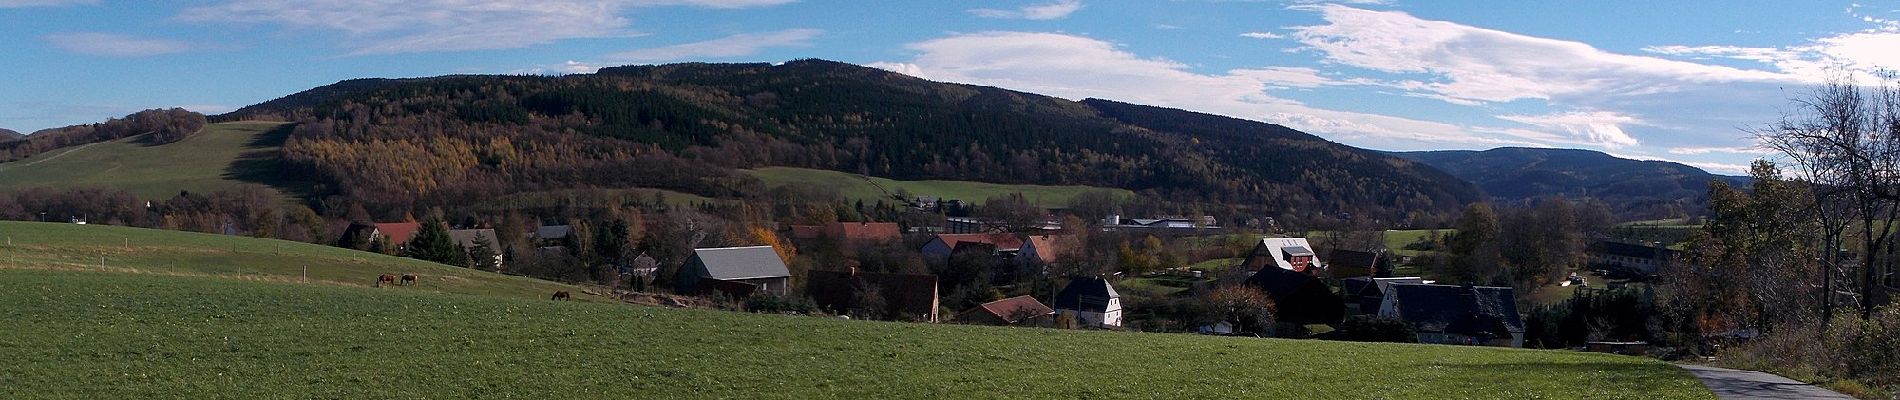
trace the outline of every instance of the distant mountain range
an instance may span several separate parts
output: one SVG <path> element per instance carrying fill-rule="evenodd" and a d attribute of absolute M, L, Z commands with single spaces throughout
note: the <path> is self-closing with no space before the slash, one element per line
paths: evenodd
<path fill-rule="evenodd" d="M 1632 219 L 1671 217 L 1702 212 L 1705 208 L 1708 183 L 1717 179 L 1745 185 L 1747 178 L 1716 175 L 1695 167 L 1673 162 L 1626 159 L 1591 150 L 1507 147 L 1480 151 L 1467 150 L 1396 152 L 1392 154 L 1429 165 L 1476 184 L 1488 196 L 1496 200 L 1508 202 L 1553 196 L 1596 199 L 1604 202 L 1621 217 Z"/>

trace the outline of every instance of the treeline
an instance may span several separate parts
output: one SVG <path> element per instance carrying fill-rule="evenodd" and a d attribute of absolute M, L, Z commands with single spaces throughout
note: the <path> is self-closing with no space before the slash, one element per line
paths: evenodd
<path fill-rule="evenodd" d="M 66 147 L 113 140 L 144 134 L 149 134 L 144 140 L 150 144 L 163 144 L 179 141 L 201 130 L 208 122 L 204 115 L 179 108 L 145 110 L 101 123 L 78 125 L 44 131 L 26 137 L 22 140 L 0 141 L 0 162 L 20 160 L 48 151 Z"/>
<path fill-rule="evenodd" d="M 1477 193 L 1467 183 L 1389 156 L 1350 148 L 1276 126 L 1188 112 L 1102 102 L 1081 103 L 993 88 L 935 83 L 848 64 L 807 60 L 780 64 L 688 64 L 604 69 L 600 74 L 555 77 L 467 76 L 381 81 L 351 81 L 251 107 L 221 118 L 276 117 L 301 122 L 282 152 L 295 174 L 314 176 L 323 184 L 319 194 L 363 199 L 376 215 L 417 213 L 432 207 L 454 208 L 495 193 L 583 188 L 656 187 L 722 198 L 757 196 L 766 188 L 731 169 L 770 166 L 819 168 L 901 179 L 947 179 L 1058 185 L 1076 184 L 1128 188 L 1167 202 L 1245 208 L 1240 211 L 1287 220 L 1369 215 L 1385 221 L 1426 224 L 1442 221 Z M 1219 131 L 1191 129 L 1205 123 L 1220 123 Z"/>

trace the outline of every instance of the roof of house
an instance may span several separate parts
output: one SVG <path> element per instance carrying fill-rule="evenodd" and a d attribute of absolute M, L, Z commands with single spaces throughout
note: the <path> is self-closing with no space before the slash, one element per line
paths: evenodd
<path fill-rule="evenodd" d="M 1053 309 L 1028 295 L 1023 295 L 984 303 L 975 309 L 965 312 L 980 311 L 994 316 L 1005 323 L 1015 323 L 1024 317 L 1047 315 L 1053 313 Z"/>
<path fill-rule="evenodd" d="M 860 307 L 853 302 L 859 298 L 856 294 L 867 289 L 876 288 L 878 293 L 884 300 L 887 315 L 916 319 L 938 312 L 938 279 L 935 275 L 921 274 L 874 273 L 869 272 L 812 270 L 805 276 L 806 292 L 819 307 L 840 312 Z"/>
<path fill-rule="evenodd" d="M 901 239 L 901 235 L 898 224 L 889 222 L 839 222 L 824 225 L 826 235 L 843 241 L 895 241 Z"/>
<path fill-rule="evenodd" d="M 1055 237 L 1050 235 L 1032 235 L 1027 237 L 1026 246 L 1034 246 L 1037 258 L 1044 263 L 1054 263 L 1059 250 L 1055 242 Z"/>
<path fill-rule="evenodd" d="M 992 245 L 996 247 L 997 251 L 1012 251 L 1019 250 L 1022 246 L 1023 242 L 1021 238 L 1015 235 L 1005 234 L 939 234 L 936 239 L 943 241 L 946 246 L 953 249 L 965 243 L 972 243 Z"/>
<path fill-rule="evenodd" d="M 375 226 L 379 234 L 390 237 L 392 244 L 399 246 L 406 244 L 420 228 L 421 224 L 418 222 L 400 222 L 398 223 L 376 223 Z"/>
<path fill-rule="evenodd" d="M 1293 255 L 1312 256 L 1309 266 L 1326 269 L 1326 264 L 1311 251 L 1312 247 L 1305 238 L 1269 238 L 1262 238 L 1260 244 L 1256 247 L 1256 251 L 1263 248 L 1269 252 L 1269 256 L 1281 269 L 1293 270 L 1294 266 L 1288 259 L 1289 254 Z"/>
<path fill-rule="evenodd" d="M 695 256 L 706 269 L 709 278 L 723 280 L 786 277 L 790 275 L 783 261 L 771 246 L 750 246 L 748 247 L 735 247 L 694 249 Z"/>
<path fill-rule="evenodd" d="M 1333 249 L 1328 254 L 1327 258 L 1329 266 L 1347 266 L 1369 270 L 1375 267 L 1385 252 L 1371 252 L 1342 249 Z"/>
<path fill-rule="evenodd" d="M 495 233 L 494 229 L 461 229 L 457 230 L 450 230 L 449 234 L 452 240 L 462 247 L 466 248 L 470 248 L 474 247 L 478 239 L 486 239 L 491 247 L 497 245 Z"/>
<path fill-rule="evenodd" d="M 1345 278 L 1341 280 L 1341 294 L 1345 296 L 1357 296 L 1365 292 L 1368 287 L 1374 286 L 1373 278 L 1364 276 Z"/>
<path fill-rule="evenodd" d="M 535 237 L 539 239 L 552 240 L 564 239 L 572 232 L 572 227 L 568 225 L 548 225 L 538 227 L 535 232 Z"/>
<path fill-rule="evenodd" d="M 1487 334 L 1495 337 L 1524 332 L 1524 326 L 1515 304 L 1513 289 L 1508 287 L 1487 287 L 1423 284 L 1396 284 L 1391 286 L 1390 296 L 1394 296 L 1399 317 L 1410 324 L 1419 332 L 1440 332 L 1470 335 Z"/>
<path fill-rule="evenodd" d="M 1106 312 L 1110 300 L 1119 298 L 1119 294 L 1105 279 L 1097 277 L 1078 277 L 1072 279 L 1066 287 L 1056 295 L 1053 306 L 1057 309 L 1073 310 L 1089 312 Z"/>

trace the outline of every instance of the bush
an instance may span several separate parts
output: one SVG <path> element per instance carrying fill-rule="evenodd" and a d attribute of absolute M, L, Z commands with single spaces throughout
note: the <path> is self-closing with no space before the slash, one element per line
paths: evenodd
<path fill-rule="evenodd" d="M 1840 313 L 1825 332 L 1811 325 L 1785 326 L 1764 337 L 1732 347 L 1720 353 L 1718 363 L 1725 367 L 1771 371 L 1794 379 L 1813 382 L 1832 381 L 1830 387 L 1851 389 L 1862 397 L 1888 397 L 1900 390 L 1900 359 L 1900 304 L 1884 307 L 1868 319 L 1861 319 L 1852 311 Z"/>
<path fill-rule="evenodd" d="M 1356 315 L 1347 318 L 1331 335 L 1333 339 L 1346 341 L 1411 343 L 1416 342 L 1416 333 L 1410 325 L 1397 318 L 1368 315 Z"/>

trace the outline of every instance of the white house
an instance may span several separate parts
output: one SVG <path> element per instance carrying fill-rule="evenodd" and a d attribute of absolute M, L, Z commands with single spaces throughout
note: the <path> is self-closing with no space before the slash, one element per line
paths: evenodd
<path fill-rule="evenodd" d="M 1073 278 L 1070 282 L 1056 297 L 1053 305 L 1058 327 L 1069 328 L 1091 328 L 1118 327 L 1122 325 L 1122 310 L 1119 295 L 1113 287 L 1104 278 L 1093 277 L 1089 278 Z"/>

